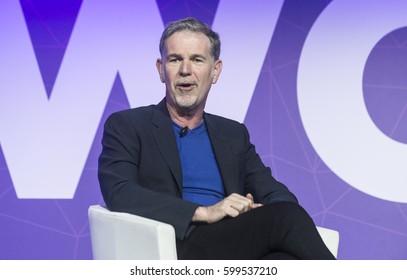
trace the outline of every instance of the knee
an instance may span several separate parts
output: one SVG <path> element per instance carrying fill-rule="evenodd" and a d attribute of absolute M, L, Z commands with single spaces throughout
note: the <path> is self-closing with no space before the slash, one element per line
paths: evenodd
<path fill-rule="evenodd" d="M 309 222 L 313 223 L 312 219 L 302 206 L 296 203 L 290 202 L 278 202 L 273 204 L 262 206 L 267 208 L 264 209 L 274 215 L 282 222 L 287 223 L 292 223 L 290 222 L 299 223 L 309 223 Z"/>

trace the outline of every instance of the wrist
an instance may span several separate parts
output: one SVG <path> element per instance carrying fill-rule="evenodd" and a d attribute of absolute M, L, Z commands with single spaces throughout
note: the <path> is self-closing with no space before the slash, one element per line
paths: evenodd
<path fill-rule="evenodd" d="M 195 222 L 207 222 L 207 208 L 203 206 L 199 206 L 195 211 L 194 216 L 193 214 L 192 221 Z"/>

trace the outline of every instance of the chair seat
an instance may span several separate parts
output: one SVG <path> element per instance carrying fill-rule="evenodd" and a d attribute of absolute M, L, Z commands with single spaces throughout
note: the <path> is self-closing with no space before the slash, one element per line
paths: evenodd
<path fill-rule="evenodd" d="M 152 260 L 156 259 L 177 260 L 175 232 L 174 228 L 168 224 L 154 220 L 131 214 L 111 211 L 99 205 L 91 205 L 88 211 L 90 226 L 92 249 L 94 259 L 115 259 Z M 338 252 L 339 238 L 339 234 L 337 231 L 321 227 L 317 227 L 319 233 L 330 251 L 336 257 Z"/>

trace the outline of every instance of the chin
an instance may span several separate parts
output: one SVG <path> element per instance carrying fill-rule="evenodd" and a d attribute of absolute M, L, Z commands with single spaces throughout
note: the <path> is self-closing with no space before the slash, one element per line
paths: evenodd
<path fill-rule="evenodd" d="M 194 98 L 176 98 L 175 102 L 180 108 L 187 109 L 193 109 L 191 108 L 195 107 L 197 100 Z"/>

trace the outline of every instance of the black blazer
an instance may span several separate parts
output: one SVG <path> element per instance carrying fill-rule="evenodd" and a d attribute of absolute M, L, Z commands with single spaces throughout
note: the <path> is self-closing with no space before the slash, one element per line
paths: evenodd
<path fill-rule="evenodd" d="M 171 224 L 175 229 L 177 238 L 181 239 L 185 237 L 193 215 L 199 205 L 182 199 L 182 173 L 176 140 L 171 120 L 164 99 L 159 104 L 113 113 L 105 123 L 102 143 L 103 149 L 99 159 L 99 169 L 98 174 L 102 195 L 109 210 L 132 213 Z M 243 195 L 250 193 L 254 196 L 255 202 L 266 204 L 281 201 L 288 201 L 297 202 L 296 198 L 285 186 L 274 179 L 269 168 L 264 166 L 249 139 L 248 131 L 244 125 L 234 121 L 217 116 L 205 113 L 204 118 L 213 149 L 221 174 L 226 194 L 237 193 Z"/>

